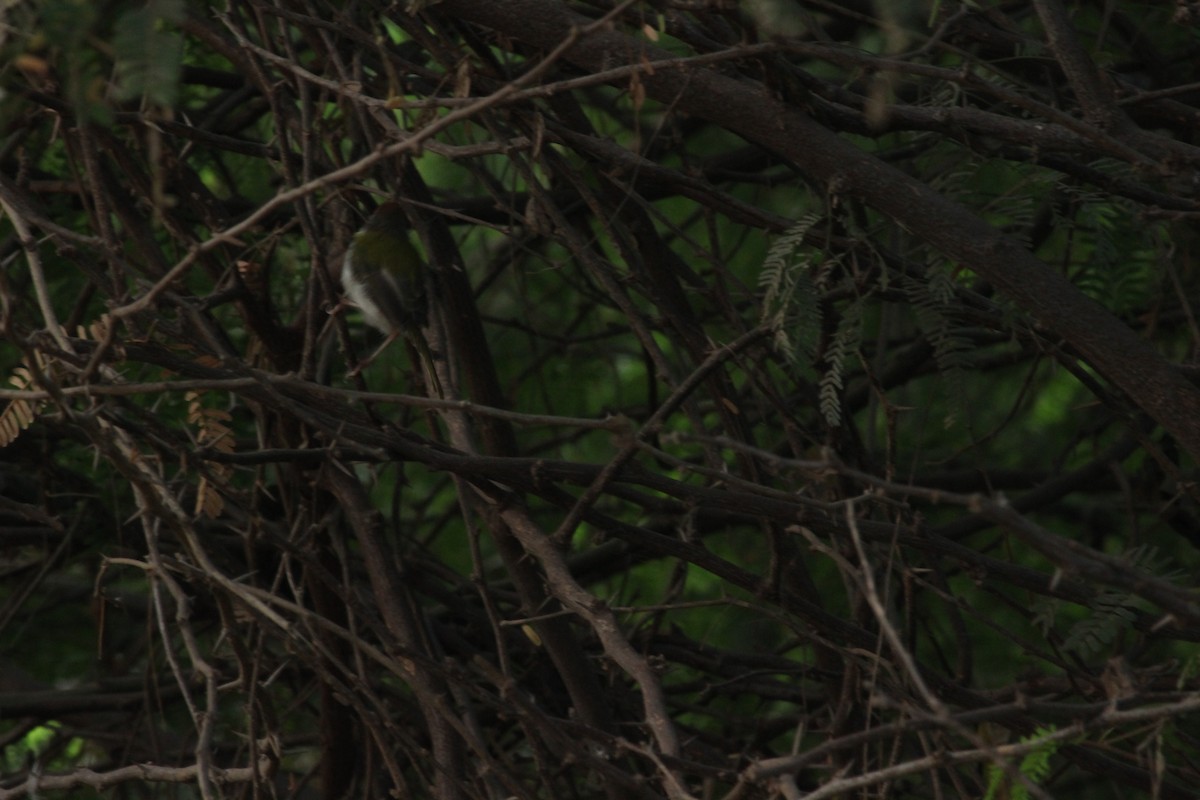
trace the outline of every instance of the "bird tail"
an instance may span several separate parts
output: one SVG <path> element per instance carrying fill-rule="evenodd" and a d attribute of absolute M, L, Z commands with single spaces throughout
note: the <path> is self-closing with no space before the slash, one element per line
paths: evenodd
<path fill-rule="evenodd" d="M 412 330 L 409 337 L 416 349 L 424 371 L 427 388 L 431 390 L 433 396 L 439 399 L 445 397 L 437 374 L 436 365 L 432 352 L 420 330 Z"/>

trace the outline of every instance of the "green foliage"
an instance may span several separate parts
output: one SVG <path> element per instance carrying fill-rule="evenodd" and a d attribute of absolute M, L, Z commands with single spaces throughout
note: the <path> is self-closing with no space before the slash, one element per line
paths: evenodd
<path fill-rule="evenodd" d="M 1099 592 L 1093 599 L 1090 607 L 1093 613 L 1071 626 L 1064 639 L 1063 645 L 1064 649 L 1075 651 L 1085 658 L 1097 654 L 1106 646 L 1110 644 L 1123 632 L 1129 628 L 1135 616 L 1129 605 L 1134 599 L 1129 593 L 1106 589 Z"/>
<path fill-rule="evenodd" d="M 933 347 L 936 364 L 943 379 L 948 385 L 952 408 L 957 407 L 960 411 L 948 414 L 942 422 L 947 429 L 953 425 L 965 402 L 966 356 L 972 346 L 959 332 L 952 316 L 957 306 L 955 282 L 945 273 L 937 269 L 929 269 L 922 277 L 916 278 L 910 275 L 903 276 L 900 282 L 921 330 Z"/>
<path fill-rule="evenodd" d="M 151 104 L 166 107 L 174 106 L 178 96 L 178 84 L 182 66 L 183 40 L 176 27 L 183 20 L 184 8 L 183 0 L 150 0 L 144 7 L 127 10 L 115 22 L 113 42 L 116 58 L 117 97 L 122 101 L 144 96 Z"/>
<path fill-rule="evenodd" d="M 804 236 L 825 217 L 817 212 L 811 212 L 801 218 L 773 243 L 766 256 L 759 277 L 759 286 L 762 296 L 762 323 L 773 331 L 773 344 L 794 369 L 802 370 L 810 366 L 811 360 L 816 355 L 823 318 L 821 299 L 825 285 L 840 259 L 820 253 L 804 243 Z M 824 354 L 824 368 L 819 380 L 820 411 L 827 424 L 836 428 L 842 421 L 841 399 L 849 360 L 857 353 L 863 330 L 864 301 L 860 297 L 845 306 L 838 317 L 836 329 Z"/>
<path fill-rule="evenodd" d="M 50 721 L 45 724 L 33 727 L 20 740 L 6 746 L 0 753 L 0 770 L 5 774 L 12 774 L 24 768 L 30 759 L 40 760 L 56 743 L 61 734 L 62 725 L 56 721 Z M 73 768 L 84 762 L 89 754 L 86 741 L 79 737 L 73 737 L 69 740 L 57 746 L 58 755 L 42 765 L 44 770 L 61 770 Z"/>
<path fill-rule="evenodd" d="M 1137 212 L 1136 205 L 1129 201 L 1112 197 L 1091 187 L 1062 181 L 1057 188 L 1067 202 L 1054 205 L 1056 227 L 1067 234 L 1063 247 L 1071 265 L 1071 278 L 1082 290 L 1118 315 L 1125 316 L 1144 308 L 1158 289 L 1159 267 L 1165 257 L 1162 244 L 1165 238 L 1161 224 L 1151 223 L 1131 226 L 1127 223 Z M 1127 176 L 1130 171 L 1105 159 L 1092 164 L 1094 168 L 1118 178 Z"/>
<path fill-rule="evenodd" d="M 798 220 L 772 244 L 763 262 L 759 277 L 759 286 L 762 296 L 762 323 L 773 331 L 773 343 L 791 364 L 798 367 L 802 361 L 813 356 L 821 326 L 821 312 L 818 289 L 813 274 L 820 269 L 819 253 L 804 243 L 805 236 L 823 218 L 819 212 L 811 212 Z"/>
<path fill-rule="evenodd" d="M 831 427 L 835 427 L 842 423 L 841 393 L 844 387 L 844 379 L 848 360 L 857 353 L 862 334 L 862 302 L 855 302 L 845 308 L 839 320 L 835 335 L 832 339 L 826 354 L 826 369 L 819 382 L 819 399 L 821 413 L 826 423 Z"/>
<path fill-rule="evenodd" d="M 1082 658 L 1090 658 L 1100 653 L 1130 629 L 1135 617 L 1134 610 L 1139 604 L 1135 595 L 1130 592 L 1107 587 L 1099 589 L 1088 605 L 1089 613 L 1071 624 L 1064 637 L 1062 648 L 1076 653 Z M 1150 545 L 1140 545 L 1124 553 L 1121 557 L 1127 561 L 1129 570 L 1168 581 L 1177 581 L 1186 575 L 1182 570 L 1170 569 L 1170 557 L 1160 557 L 1158 548 Z M 1063 610 L 1064 602 L 1053 598 L 1041 598 L 1034 605 L 1034 623 L 1047 634 L 1055 627 L 1059 613 Z"/>
<path fill-rule="evenodd" d="M 1050 760 L 1063 744 L 1062 740 L 1044 741 L 1025 755 L 1017 768 L 1021 775 L 1036 785 L 1040 784 L 1048 778 L 1051 772 Z M 992 763 L 986 768 L 988 785 L 984 800 L 997 800 L 1001 797 L 1005 797 L 1009 800 L 1029 800 L 1029 793 L 1024 784 L 1011 778 L 1006 770 L 998 765 Z M 1057 730 L 1055 726 L 1051 725 L 1037 728 L 1034 733 L 1020 740 L 1022 744 L 1036 743 L 1054 734 Z"/>
<path fill-rule="evenodd" d="M 64 55 L 69 59 L 81 47 L 97 22 L 99 9 L 97 4 L 83 0 L 49 0 L 40 7 L 40 35 L 35 34 L 31 42 L 34 49 L 46 46 L 60 47 Z"/>
<path fill-rule="evenodd" d="M 956 715 L 1054 685 L 1056 720 L 1095 712 L 1093 658 L 1126 657 L 1139 686 L 1196 691 L 1194 645 L 1139 578 L 1196 568 L 1194 459 L 1138 409 L 1138 394 L 1090 361 L 1096 349 L 1016 291 L 987 257 L 996 240 L 966 241 L 936 213 L 992 225 L 1073 286 L 1121 316 L 1111 326 L 1180 359 L 1195 350 L 1196 234 L 1160 200 L 1173 162 L 1127 168 L 1066 118 L 1081 116 L 1035 14 L 1011 5 L 944 4 L 924 31 L 922 10 L 900 3 L 881 25 L 843 4 L 799 3 L 802 40 L 769 40 L 770 20 L 677 3 L 671 12 L 620 3 L 599 33 L 689 56 L 686 66 L 652 67 L 611 48 L 599 69 L 581 69 L 588 46 L 554 53 L 516 31 L 448 17 L 443 4 L 315 4 L 226 3 L 206 21 L 205 3 L 47 0 L 14 4 L 0 71 L 5 132 L 0 190 L 16 211 L 0 219 L 6 366 L 34 347 L 63 369 L 0 464 L 4 542 L 0 652 L 45 685 L 147 685 L 146 696 L 67 716 L 129 763 L 167 759 L 241 769 L 250 743 L 272 734 L 288 740 L 278 781 L 296 785 L 346 743 L 361 783 L 338 793 L 432 796 L 443 773 L 470 799 L 529 785 L 530 796 L 588 798 L 677 784 L 680 793 L 776 792 L 781 784 L 750 779 L 756 765 L 821 747 L 820 759 L 794 771 L 799 788 L 926 752 L 905 724 L 923 703 L 863 597 L 862 569 L 877 569 L 880 598 L 920 673 Z M 345 361 L 378 343 L 355 310 L 336 315 L 338 255 L 371 206 L 386 195 L 405 203 L 431 265 L 431 336 L 447 374 L 445 397 L 420 399 L 404 342 L 353 379 Z M 782 133 L 801 115 L 845 146 L 848 171 L 747 128 L 693 88 L 729 81 L 779 108 Z M 988 797 L 1024 797 L 1012 770 L 1054 793 L 1078 776 L 1089 798 L 1109 799 L 1106 776 L 1081 762 L 1055 775 L 1052 727 L 1040 727 L 1012 768 L 987 770 Z M 949 759 L 908 779 L 914 797 L 979 780 L 978 762 Z M 1148 769 L 1128 724 L 1087 734 L 1133 769 Z M 1131 117 L 1190 99 L 1130 66 L 1161 98 L 1121 94 Z M 941 198 L 915 210 L 878 191 L 901 173 Z M 1072 563 L 1131 543 L 1127 571 L 1070 573 Z M 998 528 L 979 497 L 1010 498 L 1029 536 Z M 65 728 L 48 752 L 73 769 L 87 757 Z M 71 336 L 68 348 L 47 334 L 40 285 Z M 1004 54 L 963 42 L 1004 21 Z M 121 308 L 110 342 L 76 331 Z M 1070 561 L 1037 544 L 1036 533 L 1073 541 Z M 1089 39 L 1089 51 L 1109 62 L 1121 47 Z M 1058 568 L 1077 602 L 1052 600 Z M 312 734 L 338 724 L 353 734 L 339 743 Z M 1154 129 L 1124 147 L 1191 132 Z M 1164 780 L 1190 776 L 1182 758 L 1163 767 Z M 188 391 L 212 393 L 210 409 L 186 402 Z M 1114 22 L 1105 37 L 1129 45 L 1130 33 Z M 1184 47 L 1187 25 L 1159 36 Z M 1170 80 L 1194 82 L 1183 57 Z M 472 5 L 500 19 L 504 1 Z"/>

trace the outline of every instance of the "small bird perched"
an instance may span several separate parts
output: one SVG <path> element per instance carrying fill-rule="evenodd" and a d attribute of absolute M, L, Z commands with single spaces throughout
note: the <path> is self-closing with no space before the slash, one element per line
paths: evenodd
<path fill-rule="evenodd" d="M 360 309 L 366 322 L 387 336 L 382 345 L 351 373 L 356 374 L 372 362 L 397 338 L 403 335 L 413 344 L 425 365 L 432 388 L 441 394 L 431 353 L 422 333 L 427 319 L 426 266 L 409 239 L 407 219 L 398 203 L 389 201 L 382 204 L 354 236 L 343 258 L 341 280 L 348 300 Z"/>

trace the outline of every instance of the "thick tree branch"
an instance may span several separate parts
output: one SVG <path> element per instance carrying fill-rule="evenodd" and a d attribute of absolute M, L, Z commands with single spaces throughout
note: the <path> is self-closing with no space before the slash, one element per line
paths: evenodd
<path fill-rule="evenodd" d="M 848 144 L 793 107 L 772 96 L 765 88 L 703 68 L 685 72 L 663 71 L 639 77 L 650 97 L 715 123 L 788 158 L 831 194 L 858 197 L 957 263 L 985 277 L 1030 314 L 1048 332 L 1065 340 L 1176 438 L 1195 457 L 1200 459 L 1200 390 L 1180 376 L 1164 358 L 1112 314 L 1088 298 L 1059 273 L 1033 256 L 1025 247 L 919 181 Z M 458 17 L 543 49 L 553 49 L 590 22 L 551 0 L 446 0 L 439 8 Z M 607 29 L 582 37 L 562 57 L 582 69 L 599 70 L 618 64 L 667 58 L 669 53 L 618 31 Z"/>

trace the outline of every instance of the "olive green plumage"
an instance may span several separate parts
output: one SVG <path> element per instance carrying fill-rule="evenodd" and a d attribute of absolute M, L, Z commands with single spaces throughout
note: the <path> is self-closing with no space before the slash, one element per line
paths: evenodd
<path fill-rule="evenodd" d="M 421 331 L 427 321 L 426 266 L 409 239 L 407 220 L 398 203 L 385 201 L 354 236 L 343 260 L 341 278 L 344 290 L 349 301 L 360 309 L 366 322 L 388 337 L 378 351 L 357 368 L 355 373 L 375 359 L 384 348 L 400 335 L 407 337 L 423 359 L 432 386 L 438 386 L 432 355 Z"/>
<path fill-rule="evenodd" d="M 367 323 L 389 336 L 400 332 L 408 334 L 423 327 L 426 321 L 425 266 L 409 239 L 407 222 L 399 204 L 387 201 L 370 217 L 362 229 L 355 234 L 343 260 L 342 283 L 348 297 L 362 312 Z"/>

